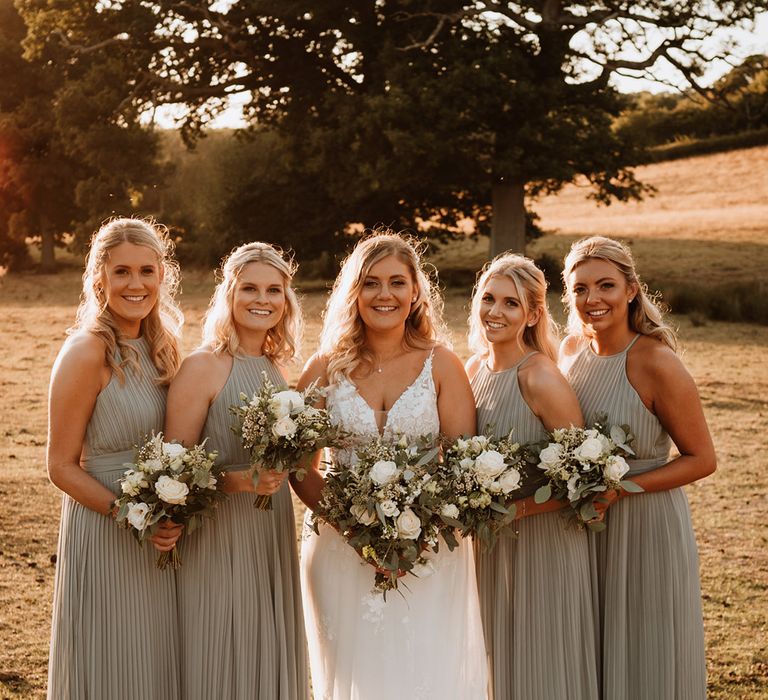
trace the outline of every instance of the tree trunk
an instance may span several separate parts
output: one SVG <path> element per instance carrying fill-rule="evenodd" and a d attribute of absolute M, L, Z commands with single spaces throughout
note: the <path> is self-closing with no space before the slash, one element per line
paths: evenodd
<path fill-rule="evenodd" d="M 507 251 L 524 254 L 526 242 L 526 221 L 524 195 L 525 191 L 525 183 L 504 181 L 494 184 L 492 192 L 492 217 L 490 253 L 491 257 Z"/>
<path fill-rule="evenodd" d="M 41 251 L 40 272 L 45 273 L 52 273 L 56 271 L 55 250 L 55 239 L 53 231 L 47 230 L 41 231 Z"/>

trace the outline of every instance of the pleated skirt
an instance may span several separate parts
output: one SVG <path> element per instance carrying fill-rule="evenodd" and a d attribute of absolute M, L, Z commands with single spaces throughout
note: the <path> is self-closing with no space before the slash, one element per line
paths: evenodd
<path fill-rule="evenodd" d="M 559 513 L 547 513 L 520 519 L 518 539 L 503 536 L 489 553 L 476 544 L 476 563 L 482 616 L 490 667 L 491 700 L 595 700 L 598 696 L 596 642 L 591 587 L 589 546 L 586 533 L 573 527 L 568 528 Z"/>
<path fill-rule="evenodd" d="M 181 540 L 180 549 L 182 565 L 177 574 L 181 640 L 182 697 L 186 700 L 302 700 L 308 697 L 308 677 L 293 508 L 287 482 L 273 498 L 273 511 L 263 511 L 253 508 L 254 494 L 234 494 L 218 507 L 215 519 Z"/>
<path fill-rule="evenodd" d="M 172 570 L 159 571 L 156 567 L 157 552 L 149 543 L 141 547 L 127 530 L 119 528 L 113 520 L 84 507 L 65 494 L 62 506 L 56 569 L 48 679 L 48 698 L 54 700 L 137 700 L 173 700 L 180 697 L 175 576 Z M 132 460 L 133 452 L 121 452 L 92 459 L 87 470 L 101 483 L 116 492 L 116 484 L 125 470 L 123 463 Z"/>
<path fill-rule="evenodd" d="M 589 533 L 595 594 L 596 618 L 601 630 L 603 697 L 612 700 L 701 700 L 706 697 L 706 664 L 697 548 L 686 495 L 681 488 L 655 493 L 639 494 L 617 501 L 607 512 L 607 528 L 602 533 Z"/>

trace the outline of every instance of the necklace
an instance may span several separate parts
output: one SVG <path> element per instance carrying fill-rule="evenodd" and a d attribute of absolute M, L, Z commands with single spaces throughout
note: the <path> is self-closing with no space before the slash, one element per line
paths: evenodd
<path fill-rule="evenodd" d="M 384 358 L 376 358 L 374 355 L 374 368 L 376 373 L 381 374 L 383 371 L 383 366 L 393 360 L 403 355 L 405 351 L 404 350 L 400 350 L 392 355 L 388 357 Z"/>

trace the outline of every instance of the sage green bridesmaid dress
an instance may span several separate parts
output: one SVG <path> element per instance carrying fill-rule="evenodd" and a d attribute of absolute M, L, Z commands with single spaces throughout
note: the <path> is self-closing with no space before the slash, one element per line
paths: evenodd
<path fill-rule="evenodd" d="M 255 493 L 233 494 L 218 507 L 215 519 L 181 540 L 180 551 L 183 563 L 177 573 L 182 655 L 182 697 L 186 700 L 301 700 L 308 697 L 308 677 L 294 515 L 288 480 L 272 498 L 273 511 L 254 509 Z M 218 450 L 218 462 L 232 472 L 250 467 L 249 455 L 232 429 L 237 419 L 228 408 L 241 403 L 239 393 L 251 395 L 262 386 L 264 372 L 276 387 L 284 386 L 284 379 L 267 357 L 235 356 L 230 376 L 212 404 L 202 434 L 209 448 Z"/>
<path fill-rule="evenodd" d="M 176 584 L 173 570 L 159 571 L 155 564 L 158 552 L 148 543 L 141 548 L 133 537 L 110 518 L 86 508 L 65 494 L 63 498 L 56 568 L 48 680 L 48 699 L 172 700 L 180 697 Z M 83 465 L 90 475 L 118 495 L 117 483 L 134 457 L 133 449 L 147 434 L 162 430 L 167 390 L 154 383 L 158 373 L 150 358 L 148 345 L 143 338 L 127 341 L 137 352 L 141 373 L 126 370 L 124 385 L 114 376 L 98 397 L 87 429 Z"/>

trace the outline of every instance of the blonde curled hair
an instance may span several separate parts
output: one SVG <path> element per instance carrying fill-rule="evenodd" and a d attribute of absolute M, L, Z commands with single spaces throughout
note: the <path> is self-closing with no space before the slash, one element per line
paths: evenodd
<path fill-rule="evenodd" d="M 419 241 L 411 236 L 397 233 L 382 226 L 360 240 L 343 263 L 326 306 L 319 351 L 328 358 L 327 370 L 329 382 L 333 383 L 342 376 L 348 376 L 363 362 L 373 363 L 373 356 L 365 342 L 365 327 L 358 310 L 357 301 L 366 278 L 375 264 L 393 255 L 409 269 L 416 291 L 416 299 L 405 322 L 403 345 L 404 349 L 426 349 L 437 344 L 449 345 L 447 329 L 442 316 L 443 302 L 435 284 L 430 278 L 422 261 Z"/>
<path fill-rule="evenodd" d="M 485 287 L 492 278 L 508 278 L 513 282 L 525 316 L 530 312 L 540 309 L 538 322 L 531 326 L 524 324 L 520 331 L 518 339 L 527 346 L 539 351 L 556 362 L 558 339 L 557 327 L 550 315 L 546 299 L 547 283 L 543 272 L 529 259 L 521 255 L 504 252 L 485 265 L 479 276 L 474 289 L 469 319 L 469 330 L 468 343 L 471 350 L 482 358 L 487 358 L 489 354 L 489 344 L 482 331 L 482 323 L 480 319 L 480 308 Z"/>
<path fill-rule="evenodd" d="M 575 307 L 575 300 L 568 282 L 570 275 L 578 265 L 590 259 L 598 259 L 613 264 L 624 277 L 628 285 L 635 285 L 638 291 L 630 303 L 628 316 L 630 328 L 635 332 L 655 338 L 676 351 L 678 343 L 675 331 L 666 321 L 664 317 L 665 310 L 656 297 L 650 295 L 646 285 L 639 280 L 631 250 L 619 241 L 604 236 L 596 236 L 575 241 L 565 259 L 563 277 L 565 293 L 563 299 L 568 307 L 568 332 L 581 337 L 588 334 L 587 327 L 581 320 Z"/>
<path fill-rule="evenodd" d="M 83 287 L 74 325 L 68 332 L 87 331 L 101 338 L 106 346 L 106 362 L 121 383 L 125 380 L 124 370 L 129 367 L 137 373 L 141 371 L 135 349 L 126 342 L 108 306 L 103 281 L 104 270 L 112 249 L 124 242 L 148 248 L 156 254 L 161 275 L 158 298 L 148 315 L 141 321 L 140 332 L 148 344 L 152 361 L 159 373 L 157 383 L 168 384 L 178 369 L 180 362 L 178 343 L 183 320 L 183 315 L 174 298 L 179 284 L 179 266 L 173 257 L 174 245 L 165 227 L 150 219 L 124 217 L 109 220 L 92 236 L 83 276 Z"/>
<path fill-rule="evenodd" d="M 286 304 L 283 316 L 278 323 L 267 331 L 262 352 L 272 361 L 285 363 L 298 358 L 303 325 L 302 315 L 299 301 L 290 284 L 298 267 L 291 258 L 286 258 L 282 250 L 266 243 L 252 242 L 237 247 L 223 260 L 218 274 L 219 280 L 203 320 L 203 345 L 215 352 L 226 352 L 234 356 L 239 351 L 240 341 L 233 319 L 233 302 L 236 285 L 243 270 L 249 263 L 262 263 L 270 266 L 279 272 L 282 278 Z"/>

